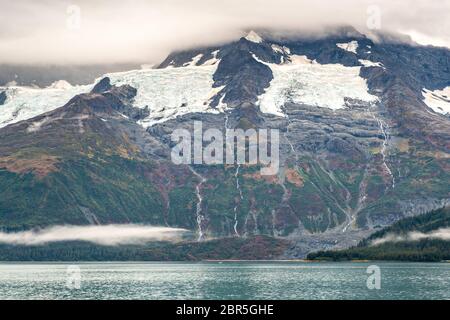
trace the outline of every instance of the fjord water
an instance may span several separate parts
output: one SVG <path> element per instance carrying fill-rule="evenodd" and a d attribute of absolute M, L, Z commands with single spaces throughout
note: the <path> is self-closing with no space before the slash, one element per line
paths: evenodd
<path fill-rule="evenodd" d="M 165 263 L 0 263 L 0 299 L 252 299 L 405 299 L 450 299 L 450 263 L 386 263 L 382 262 L 364 263 L 247 262 Z M 367 281 L 369 275 L 366 268 L 371 265 L 377 265 L 381 271 L 381 289 L 368 290 Z M 80 280 L 78 289 L 74 280 Z"/>

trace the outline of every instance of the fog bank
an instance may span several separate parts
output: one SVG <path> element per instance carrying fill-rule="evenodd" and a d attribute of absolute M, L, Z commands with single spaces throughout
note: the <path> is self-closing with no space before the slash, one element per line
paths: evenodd
<path fill-rule="evenodd" d="M 371 245 L 379 245 L 388 242 L 395 242 L 414 241 L 418 241 L 426 239 L 434 239 L 450 241 L 450 228 L 443 228 L 429 233 L 411 232 L 405 235 L 388 234 L 383 238 L 372 241 Z"/>
<path fill-rule="evenodd" d="M 125 225 L 82 226 L 55 226 L 39 230 L 34 230 L 11 233 L 0 232 L 0 244 L 25 245 L 40 245 L 58 242 L 75 241 L 84 241 L 100 245 L 111 246 L 121 245 L 142 244 L 157 241 L 178 241 L 187 230 L 181 229 L 130 224 Z"/>

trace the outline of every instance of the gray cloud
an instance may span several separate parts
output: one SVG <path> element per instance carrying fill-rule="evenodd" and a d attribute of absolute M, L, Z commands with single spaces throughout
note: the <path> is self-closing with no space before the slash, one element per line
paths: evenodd
<path fill-rule="evenodd" d="M 339 1 L 283 0 L 230 0 L 218 2 L 207 0 L 101 0 L 97 1 L 79 0 L 28 0 L 16 1 L 0 0 L 1 9 L 0 28 L 0 63 L 67 63 L 84 64 L 88 63 L 153 62 L 161 61 L 171 50 L 195 46 L 224 42 L 240 36 L 243 29 L 254 28 L 268 28 L 319 31 L 326 25 L 349 24 L 361 29 L 366 27 L 369 5 L 379 6 L 381 17 L 381 31 L 400 31 L 413 35 L 415 39 L 425 44 L 429 43 L 450 46 L 450 0 L 343 0 Z M 81 9 L 78 29 L 77 8 Z"/>
<path fill-rule="evenodd" d="M 388 242 L 395 242 L 414 241 L 418 241 L 426 239 L 436 239 L 450 241 L 450 228 L 443 228 L 429 233 L 411 232 L 405 235 L 389 234 L 382 238 L 372 241 L 371 245 L 379 245 Z"/>
<path fill-rule="evenodd" d="M 39 245 L 57 242 L 72 241 L 84 241 L 102 245 L 107 245 L 112 246 L 130 244 L 143 244 L 154 241 L 178 241 L 187 230 L 171 228 L 128 224 L 130 225 L 115 225 L 93 226 L 55 226 L 40 230 L 34 230 L 11 233 L 0 232 L 0 243 L 6 244 L 23 245 Z"/>

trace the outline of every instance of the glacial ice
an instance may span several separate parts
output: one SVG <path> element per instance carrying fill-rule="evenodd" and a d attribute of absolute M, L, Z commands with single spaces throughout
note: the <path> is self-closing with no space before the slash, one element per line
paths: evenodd
<path fill-rule="evenodd" d="M 175 118 L 178 116 L 190 113 L 218 113 L 226 108 L 221 104 L 215 109 L 210 107 L 211 100 L 222 88 L 213 88 L 213 75 L 217 67 L 217 51 L 213 53 L 214 58 L 202 66 L 194 66 L 201 59 L 200 55 L 194 58 L 188 66 L 180 68 L 152 69 L 141 69 L 104 75 L 111 78 L 111 83 L 118 86 L 126 84 L 133 86 L 138 90 L 134 102 L 135 106 L 141 108 L 148 106 L 150 111 L 150 116 L 140 122 L 146 127 Z M 79 94 L 90 92 L 94 85 L 72 86 L 64 81 L 59 81 L 46 88 L 21 87 L 17 86 L 0 88 L 0 91 L 6 91 L 7 99 L 4 105 L 0 106 L 0 127 L 28 119 L 53 110 L 66 104 L 70 99 Z"/>
<path fill-rule="evenodd" d="M 285 103 L 290 102 L 320 107 L 329 108 L 334 110 L 345 108 L 345 98 L 357 99 L 367 102 L 374 102 L 378 100 L 376 96 L 369 94 L 366 80 L 359 76 L 361 67 L 348 67 L 338 64 L 327 64 L 323 65 L 311 60 L 304 56 L 297 56 L 295 55 L 290 57 L 291 63 L 278 65 L 274 64 L 268 64 L 272 70 L 274 77 L 265 93 L 259 97 L 259 105 L 262 112 L 280 116 L 284 116 L 282 107 Z"/>
<path fill-rule="evenodd" d="M 140 121 L 141 126 L 148 127 L 190 113 L 219 113 L 226 110 L 226 106 L 221 102 L 217 108 L 211 108 L 210 103 L 212 99 L 223 87 L 213 88 L 213 76 L 217 68 L 217 51 L 214 51 L 212 60 L 200 66 L 194 66 L 201 59 L 201 55 L 196 56 L 188 66 L 179 68 L 153 69 L 145 69 L 107 74 L 113 84 L 118 86 L 126 84 L 130 85 L 137 89 L 137 94 L 133 103 L 135 107 L 142 108 L 148 107 L 150 111 L 150 116 Z M 262 112 L 283 116 L 282 107 L 286 102 L 301 103 L 319 107 L 338 109 L 345 107 L 345 97 L 370 102 L 378 100 L 375 96 L 369 94 L 366 81 L 358 75 L 361 67 L 347 67 L 337 64 L 322 65 L 303 56 L 291 55 L 288 62 L 280 65 L 266 63 L 273 71 L 274 78 L 264 94 L 260 96 L 258 102 Z M 64 81 L 59 81 L 44 89 L 14 86 L 0 89 L 6 91 L 7 99 L 4 105 L 0 106 L 0 127 L 36 116 L 62 106 L 77 94 L 88 92 L 92 89 L 93 85 L 73 86 Z M 281 48 L 286 53 L 290 52 L 288 48 Z M 253 55 L 255 59 L 263 63 L 257 56 Z"/>
<path fill-rule="evenodd" d="M 92 85 L 77 86 L 73 86 L 65 81 L 60 80 L 45 88 L 26 87 L 14 86 L 0 88 L 0 92 L 5 90 L 7 97 L 5 104 L 0 106 L 0 128 L 20 121 L 32 118 L 39 115 L 53 110 L 66 104 L 72 98 L 76 95 L 86 92 L 88 92 L 92 89 Z"/>
<path fill-rule="evenodd" d="M 217 67 L 216 65 L 207 65 L 205 66 L 190 66 L 179 68 L 153 69 L 145 70 L 137 70 L 126 72 L 108 74 L 112 84 L 118 86 L 127 84 L 137 89 L 137 95 L 134 101 L 134 106 L 140 108 L 149 107 L 150 112 L 150 116 L 140 121 L 140 124 L 147 127 L 190 113 L 217 113 L 224 108 L 221 105 L 214 109 L 210 107 L 211 100 L 222 88 L 213 88 L 213 75 Z"/>

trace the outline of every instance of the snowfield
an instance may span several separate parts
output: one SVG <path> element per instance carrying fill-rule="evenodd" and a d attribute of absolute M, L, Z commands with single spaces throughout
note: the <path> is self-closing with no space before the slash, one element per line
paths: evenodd
<path fill-rule="evenodd" d="M 222 102 L 215 108 L 210 107 L 211 100 L 223 87 L 214 88 L 213 76 L 217 68 L 217 52 L 214 52 L 214 58 L 201 66 L 194 66 L 203 56 L 197 55 L 186 67 L 159 69 L 145 69 L 106 74 L 110 78 L 113 85 L 119 86 L 127 84 L 137 89 L 137 95 L 134 100 L 133 105 L 138 108 L 149 108 L 150 116 L 140 121 L 141 126 L 148 127 L 190 113 L 221 113 L 227 108 Z M 332 109 L 346 108 L 345 98 L 349 98 L 369 102 L 377 102 L 377 96 L 369 95 L 366 80 L 359 76 L 361 67 L 348 67 L 338 64 L 322 65 L 303 56 L 290 55 L 290 60 L 280 65 L 265 63 L 253 55 L 256 60 L 269 66 L 273 72 L 274 78 L 264 94 L 259 97 L 258 103 L 262 112 L 284 117 L 282 108 L 285 103 L 290 102 Z M 60 81 L 47 88 L 42 89 L 25 87 L 14 87 L 0 88 L 0 91 L 6 90 L 7 99 L 4 105 L 0 106 L 0 127 L 23 120 L 29 119 L 38 115 L 55 109 L 64 105 L 75 95 L 91 91 L 93 85 L 79 86 L 72 86 L 64 81 Z M 289 48 L 275 48 L 288 54 Z"/>
<path fill-rule="evenodd" d="M 348 67 L 338 64 L 329 64 L 323 65 L 311 60 L 304 56 L 291 56 L 291 62 L 286 64 L 279 65 L 273 64 L 268 64 L 272 70 L 274 77 L 269 87 L 264 94 L 260 96 L 259 103 L 262 112 L 280 116 L 284 116 L 282 109 L 283 105 L 288 102 L 333 109 L 334 110 L 341 109 L 346 107 L 345 98 L 351 98 L 371 103 L 379 100 L 376 96 L 369 94 L 366 80 L 359 76 L 361 67 Z"/>
<path fill-rule="evenodd" d="M 140 108 L 149 107 L 150 116 L 140 122 L 145 128 L 188 113 L 217 113 L 224 110 L 224 105 L 220 105 L 214 109 L 209 106 L 212 98 L 223 88 L 213 88 L 213 76 L 217 67 L 217 60 L 209 61 L 202 66 L 190 66 L 179 68 L 153 69 L 146 69 L 107 74 L 112 84 L 118 86 L 126 84 L 130 85 L 137 89 L 137 95 L 134 101 L 134 106 Z M 0 107 L 0 127 L 28 119 L 53 110 L 66 104 L 70 99 L 79 94 L 90 92 L 94 85 L 78 86 L 72 86 L 64 81 L 59 81 L 45 89 L 26 87 L 12 87 L 0 88 L 0 92 L 5 90 L 7 97 L 5 104 Z M 198 60 L 202 57 L 197 56 L 193 60 Z"/>

